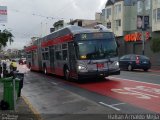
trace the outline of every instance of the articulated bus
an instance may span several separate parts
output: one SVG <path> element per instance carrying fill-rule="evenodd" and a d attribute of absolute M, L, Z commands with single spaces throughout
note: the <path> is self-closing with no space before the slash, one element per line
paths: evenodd
<path fill-rule="evenodd" d="M 52 33 L 42 38 L 36 40 L 32 45 L 27 47 L 26 49 L 27 57 L 27 65 L 30 69 L 31 70 L 38 71 L 42 71 L 46 74 L 49 73 L 61 76 L 64 76 L 65 79 L 68 80 L 71 78 L 79 80 L 82 79 L 89 78 L 93 78 L 97 77 L 102 78 L 106 77 L 110 75 L 119 75 L 120 71 L 118 59 L 118 50 L 117 45 L 114 34 L 111 32 L 105 30 L 89 29 L 84 28 L 77 26 L 71 25 L 59 30 Z"/>

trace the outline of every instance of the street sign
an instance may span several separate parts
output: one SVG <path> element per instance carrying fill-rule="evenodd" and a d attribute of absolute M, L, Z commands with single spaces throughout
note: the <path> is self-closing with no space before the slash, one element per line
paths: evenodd
<path fill-rule="evenodd" d="M 145 30 L 149 28 L 149 16 L 144 16 L 144 28 Z"/>
<path fill-rule="evenodd" d="M 6 23 L 7 21 L 7 6 L 0 6 L 0 23 Z"/>

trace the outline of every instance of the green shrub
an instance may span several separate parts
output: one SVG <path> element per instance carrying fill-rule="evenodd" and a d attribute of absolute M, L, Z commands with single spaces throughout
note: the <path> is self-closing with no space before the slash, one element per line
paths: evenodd
<path fill-rule="evenodd" d="M 154 38 L 156 39 L 152 39 L 151 48 L 151 50 L 155 53 L 160 52 L 160 38 Z"/>

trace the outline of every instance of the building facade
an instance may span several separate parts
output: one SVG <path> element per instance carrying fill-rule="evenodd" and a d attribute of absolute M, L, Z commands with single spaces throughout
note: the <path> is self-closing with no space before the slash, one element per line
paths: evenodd
<path fill-rule="evenodd" d="M 78 19 L 72 20 L 67 24 L 72 25 L 74 25 L 86 28 L 95 28 L 93 27 L 99 24 L 101 24 L 100 21 L 100 19 L 102 18 L 98 18 L 99 17 L 100 17 L 100 15 L 98 16 L 98 13 L 97 16 L 97 17 L 98 19 L 96 20 L 92 20 Z"/>
<path fill-rule="evenodd" d="M 119 55 L 121 56 L 125 54 L 143 54 L 147 56 L 151 59 L 152 65 L 160 65 L 160 53 L 153 53 L 151 49 L 152 39 L 156 38 L 160 38 L 160 0 L 108 0 L 106 4 L 104 9 L 102 10 L 101 17 L 102 24 L 107 27 L 110 31 L 114 32 L 115 35 L 120 45 L 119 51 Z M 144 42 L 144 46 L 143 48 L 143 44 Z"/>

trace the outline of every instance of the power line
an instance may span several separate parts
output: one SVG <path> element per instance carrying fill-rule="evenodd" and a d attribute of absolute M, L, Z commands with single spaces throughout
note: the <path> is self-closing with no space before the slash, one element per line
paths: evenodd
<path fill-rule="evenodd" d="M 66 18 L 57 17 L 47 16 L 35 13 L 22 12 L 22 11 L 15 9 L 9 9 L 12 11 L 18 13 L 28 14 L 34 16 L 44 18 L 53 20 L 56 19 L 64 19 Z"/>

